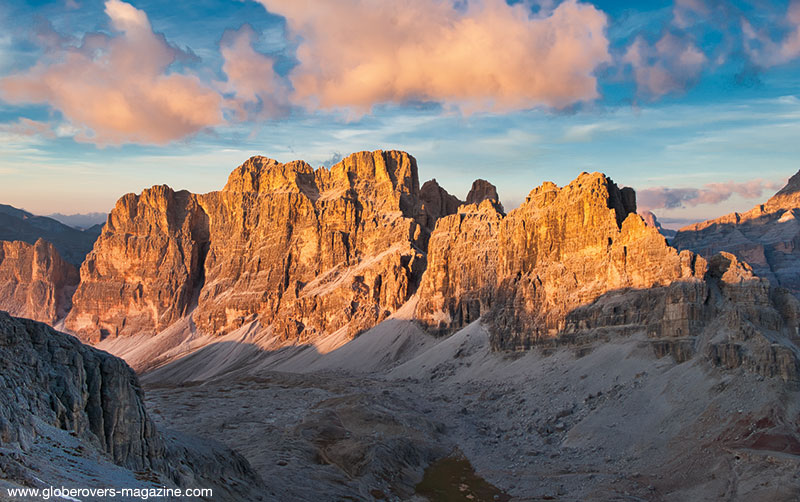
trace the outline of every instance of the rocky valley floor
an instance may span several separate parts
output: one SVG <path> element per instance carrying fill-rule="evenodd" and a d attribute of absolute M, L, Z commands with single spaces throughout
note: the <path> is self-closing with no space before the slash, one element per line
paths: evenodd
<path fill-rule="evenodd" d="M 434 339 L 408 328 L 394 337 L 372 331 L 316 360 L 335 360 L 337 368 L 309 372 L 308 356 L 302 350 L 281 359 L 282 372 L 263 367 L 263 358 L 230 366 L 235 369 L 198 382 L 180 371 L 181 360 L 170 364 L 176 372 L 156 371 L 144 376 L 148 408 L 158 424 L 221 441 L 244 455 L 268 486 L 268 500 L 425 500 L 416 489 L 426 468 L 437 459 L 466 456 L 478 475 L 497 488 L 480 494 L 475 482 L 455 483 L 448 500 L 480 500 L 491 492 L 490 500 L 753 500 L 788 501 L 800 498 L 800 444 L 797 440 L 798 393 L 780 381 L 735 370 L 722 372 L 694 359 L 678 365 L 669 357 L 657 359 L 645 337 L 618 337 L 578 351 L 567 346 L 545 355 L 539 349 L 521 355 L 490 352 L 487 334 L 479 323 L 475 323 L 447 339 Z M 369 360 L 395 345 L 409 348 L 391 364 L 370 368 Z M 304 363 L 292 368 L 292 358 Z"/>

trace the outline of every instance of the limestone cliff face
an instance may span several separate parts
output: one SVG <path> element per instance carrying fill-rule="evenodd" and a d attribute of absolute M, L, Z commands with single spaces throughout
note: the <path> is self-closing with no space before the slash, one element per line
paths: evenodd
<path fill-rule="evenodd" d="M 425 266 L 425 247 L 437 219 L 456 210 L 458 201 L 434 183 L 420 191 L 416 160 L 409 155 L 395 150 L 355 153 L 328 169 L 315 169 L 301 160 L 284 164 L 264 157 L 254 157 L 232 172 L 223 190 L 201 195 L 173 191 L 167 187 L 154 187 L 137 196 L 131 194 L 121 198 L 81 271 L 82 279 L 66 327 L 88 339 L 143 333 L 156 333 L 190 311 L 196 301 L 194 320 L 201 331 L 220 335 L 255 319 L 284 338 L 299 341 L 345 328 L 351 336 L 378 323 L 404 303 L 415 292 Z"/>
<path fill-rule="evenodd" d="M 714 255 L 710 263 L 689 251 L 680 252 L 669 246 L 662 235 L 635 213 L 635 199 L 630 189 L 620 189 L 603 174 L 583 174 L 562 189 L 548 182 L 531 192 L 524 204 L 504 217 L 490 201 L 461 207 L 458 214 L 440 219 L 430 239 L 428 269 L 423 279 L 416 314 L 421 322 L 437 332 L 449 332 L 481 317 L 489 326 L 492 346 L 500 351 L 569 344 L 580 344 L 612 335 L 645 332 L 657 356 L 672 355 L 679 363 L 700 354 L 715 365 L 726 368 L 744 367 L 759 374 L 797 381 L 800 355 L 796 342 L 798 330 L 798 301 L 787 293 L 770 287 L 769 282 L 754 275 L 748 265 L 729 254 Z"/>
<path fill-rule="evenodd" d="M 0 310 L 4 310 L 14 315 L 28 318 L 52 324 L 63 318 L 71 306 L 71 297 L 78 284 L 79 278 L 77 269 L 62 259 L 55 247 L 49 242 L 39 239 L 33 244 L 17 241 L 12 242 L 0 241 Z"/>
<path fill-rule="evenodd" d="M 66 327 L 83 338 L 96 341 L 107 336 L 121 336 L 140 333 L 153 334 L 165 328 L 187 313 L 203 280 L 203 263 L 208 245 L 208 217 L 199 204 L 195 195 L 185 191 L 176 192 L 166 186 L 154 186 L 138 195 L 130 194 L 123 196 L 112 211 L 102 233 L 81 268 L 81 281 L 73 299 L 73 308 L 66 320 Z"/>
<path fill-rule="evenodd" d="M 405 302 L 415 289 L 424 267 L 424 248 L 429 231 L 426 226 L 435 215 L 420 221 L 422 211 L 416 161 L 406 153 L 377 151 L 353 154 L 329 169 L 315 169 L 301 161 L 284 164 L 261 157 L 251 159 L 232 173 L 225 189 L 202 197 L 202 203 L 210 216 L 210 246 L 206 264 L 206 280 L 194 318 L 200 329 L 215 333 L 228 331 L 256 318 L 282 337 L 298 340 L 347 327 L 349 333 L 354 334 L 381 321 Z"/>
<path fill-rule="evenodd" d="M 707 257 L 722 251 L 729 252 L 751 265 L 758 276 L 769 279 L 773 285 L 785 287 L 800 298 L 800 171 L 790 179 L 787 185 L 766 202 L 744 213 L 734 213 L 682 228 L 670 242 L 679 249 L 688 249 Z"/>
<path fill-rule="evenodd" d="M 602 174 L 584 174 L 563 189 L 547 182 L 531 192 L 524 204 L 505 217 L 489 198 L 479 206 L 465 206 L 458 215 L 444 218 L 438 223 L 429 247 L 429 266 L 421 291 L 417 314 L 423 322 L 441 331 L 453 330 L 486 314 L 495 327 L 496 345 L 503 348 L 523 348 L 542 338 L 551 337 L 563 330 L 565 314 L 611 290 L 626 288 L 647 288 L 657 284 L 696 277 L 692 256 L 679 256 L 656 230 L 647 226 L 635 213 L 635 199 L 630 189 L 620 189 Z"/>
<path fill-rule="evenodd" d="M 493 301 L 497 285 L 498 235 L 503 216 L 491 199 L 478 204 L 467 204 L 460 207 L 457 214 L 444 217 L 439 220 L 429 242 L 427 270 L 423 277 L 419 292 L 416 314 L 430 329 L 439 333 L 445 333 L 464 326 L 477 319 L 487 312 Z"/>

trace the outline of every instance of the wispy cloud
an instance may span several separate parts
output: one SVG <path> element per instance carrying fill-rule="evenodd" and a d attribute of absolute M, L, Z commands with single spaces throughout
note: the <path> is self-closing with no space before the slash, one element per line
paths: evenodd
<path fill-rule="evenodd" d="M 672 209 L 686 207 L 693 207 L 703 204 L 719 204 L 729 199 L 735 194 L 747 199 L 755 199 L 761 197 L 765 191 L 777 191 L 782 185 L 781 183 L 771 182 L 760 179 L 756 179 L 745 182 L 736 182 L 732 181 L 706 184 L 701 188 L 682 188 L 656 187 L 637 190 L 637 203 L 643 209 L 651 210 L 656 209 Z"/>

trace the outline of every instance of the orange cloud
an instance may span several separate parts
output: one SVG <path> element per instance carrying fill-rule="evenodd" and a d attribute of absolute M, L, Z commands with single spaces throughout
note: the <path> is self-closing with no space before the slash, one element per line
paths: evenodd
<path fill-rule="evenodd" d="M 46 103 L 58 110 L 78 131 L 74 139 L 101 145 L 131 143 L 165 144 L 223 122 L 221 109 L 223 101 L 220 95 L 193 75 L 171 74 L 166 70 L 180 55 L 180 51 L 168 44 L 163 37 L 154 33 L 145 13 L 120 0 L 107 0 L 105 10 L 118 34 L 111 37 L 95 34 L 87 35 L 79 47 L 68 45 L 52 50 L 48 61 L 41 61 L 27 71 L 0 79 L 0 98 L 12 103 Z"/>
<path fill-rule="evenodd" d="M 456 5 L 449 0 L 409 0 L 401 2 L 379 2 L 372 0 L 258 0 L 271 12 L 284 16 L 292 33 L 298 36 L 297 65 L 290 74 L 295 91 L 294 100 L 310 108 L 350 108 L 365 112 L 378 103 L 399 103 L 417 100 L 437 101 L 467 112 L 481 110 L 506 111 L 529 108 L 542 105 L 559 108 L 599 97 L 594 72 L 598 66 L 610 60 L 606 35 L 607 16 L 591 5 L 569 0 L 543 15 L 531 15 L 529 1 L 509 6 L 504 0 L 476 0 Z"/>

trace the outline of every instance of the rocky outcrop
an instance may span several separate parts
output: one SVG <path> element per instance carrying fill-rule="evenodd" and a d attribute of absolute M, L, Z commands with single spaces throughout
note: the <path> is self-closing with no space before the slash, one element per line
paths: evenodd
<path fill-rule="evenodd" d="M 437 180 L 433 179 L 424 183 L 420 190 L 419 197 L 422 203 L 421 207 L 422 213 L 420 217 L 420 222 L 427 228 L 432 231 L 438 219 L 446 215 L 454 214 L 462 203 L 458 198 L 450 194 L 435 181 Z"/>
<path fill-rule="evenodd" d="M 235 170 L 222 191 L 201 195 L 173 191 L 167 187 L 154 187 L 137 196 L 130 193 L 118 201 L 98 242 L 81 269 L 81 282 L 66 327 L 88 340 L 161 331 L 197 305 L 193 315 L 197 326 L 205 333 L 222 334 L 256 320 L 282 338 L 300 341 L 344 328 L 351 336 L 382 321 L 414 294 L 425 266 L 425 252 L 429 235 L 437 219 L 456 210 L 459 202 L 431 181 L 421 191 L 415 159 L 406 153 L 377 151 L 353 154 L 330 168 L 315 169 L 301 160 L 285 164 L 263 157 L 254 157 Z"/>
<path fill-rule="evenodd" d="M 489 200 L 494 202 L 500 212 L 504 211 L 495 186 L 486 180 L 480 179 L 476 179 L 473 183 L 466 199 L 466 204 L 479 204 L 485 200 Z"/>
<path fill-rule="evenodd" d="M 440 219 L 429 241 L 427 267 L 419 291 L 416 315 L 430 330 L 442 334 L 464 326 L 484 315 L 492 305 L 497 285 L 498 233 L 503 216 L 492 200 L 485 200 L 478 205 L 470 203 L 460 207 L 458 213 Z"/>
<path fill-rule="evenodd" d="M 64 317 L 71 306 L 71 297 L 78 285 L 79 277 L 77 269 L 62 259 L 55 246 L 39 238 L 33 245 L 19 241 L 12 242 L 0 241 L 0 309 L 15 315 L 53 324 Z"/>
<path fill-rule="evenodd" d="M 354 154 L 328 169 L 315 169 L 301 161 L 284 164 L 261 157 L 251 159 L 232 173 L 224 190 L 203 197 L 203 204 L 210 216 L 210 246 L 206 264 L 206 280 L 194 318 L 198 326 L 206 332 L 223 333 L 255 319 L 285 339 L 302 340 L 343 328 L 353 335 L 380 322 L 405 302 L 415 290 L 424 267 L 424 248 L 429 231 L 415 219 L 421 212 L 416 161 L 406 153 L 377 151 Z"/>
<path fill-rule="evenodd" d="M 637 214 L 631 189 L 620 189 L 603 174 L 583 174 L 562 189 L 548 182 L 531 192 L 521 207 L 504 216 L 487 200 L 479 206 L 463 205 L 458 214 L 440 219 L 431 237 L 428 256 L 428 268 L 421 287 L 416 313 L 418 320 L 435 332 L 450 332 L 482 317 L 488 325 L 494 350 L 515 350 L 566 344 L 584 344 L 616 334 L 646 333 L 657 356 L 672 355 L 679 363 L 701 354 L 715 365 L 726 368 L 742 367 L 765 376 L 797 381 L 800 352 L 794 342 L 798 332 L 797 300 L 754 275 L 748 266 L 729 254 L 715 255 L 710 262 L 688 251 L 679 252 L 668 245 L 663 236 Z"/>
<path fill-rule="evenodd" d="M 235 494 L 240 497 L 256 496 L 261 483 L 242 457 L 217 445 L 209 444 L 202 448 L 182 443 L 174 437 L 165 438 L 154 426 L 144 406 L 142 393 L 135 374 L 122 360 L 103 352 L 81 344 L 77 339 L 30 320 L 11 317 L 5 313 L 0 314 L 0 447 L 19 451 L 24 457 L 40 454 L 41 447 L 33 448 L 44 426 L 64 430 L 81 441 L 82 448 L 76 449 L 90 461 L 97 452 L 119 466 L 141 473 L 149 473 L 158 481 L 171 485 L 216 486 L 220 493 Z M 24 461 L 15 466 L 15 472 L 21 472 L 29 462 Z M 234 501 L 238 497 L 223 497 Z"/>
<path fill-rule="evenodd" d="M 694 278 L 696 273 L 692 256 L 679 256 L 656 230 L 648 227 L 635 213 L 635 197 L 631 189 L 620 189 L 602 174 L 584 174 L 563 189 L 549 182 L 532 191 L 522 206 L 504 217 L 491 200 L 440 221 L 430 240 L 429 262 L 417 315 L 424 323 L 441 331 L 457 329 L 486 313 L 495 328 L 495 345 L 499 348 L 524 348 L 539 339 L 553 336 L 563 330 L 565 315 L 578 306 L 589 303 L 608 291 L 624 288 L 647 288 L 656 284 Z M 426 300 L 440 294 L 443 298 L 437 302 Z"/>
<path fill-rule="evenodd" d="M 176 192 L 166 186 L 156 186 L 146 190 L 140 195 L 128 194 L 121 198 L 112 211 L 101 235 L 81 268 L 81 281 L 73 299 L 73 308 L 66 320 L 66 327 L 86 340 L 97 341 L 107 336 L 122 336 L 139 333 L 153 334 L 165 328 L 187 314 L 203 282 L 203 264 L 208 246 L 208 217 L 198 202 L 197 196 L 186 191 Z"/>
<path fill-rule="evenodd" d="M 65 261 L 76 267 L 80 266 L 88 252 L 92 249 L 93 244 L 98 234 L 95 229 L 82 230 L 68 226 L 52 218 L 34 215 L 26 211 L 8 205 L 0 204 L 0 240 L 11 241 L 22 241 L 34 245 L 38 239 L 43 239 L 53 244 Z"/>
<path fill-rule="evenodd" d="M 800 171 L 790 179 L 787 185 L 766 202 L 744 213 L 733 213 L 714 219 L 681 228 L 671 242 L 677 249 L 689 249 L 708 258 L 721 251 L 729 252 L 751 265 L 756 275 L 768 279 L 773 285 L 784 287 L 800 298 Z"/>

